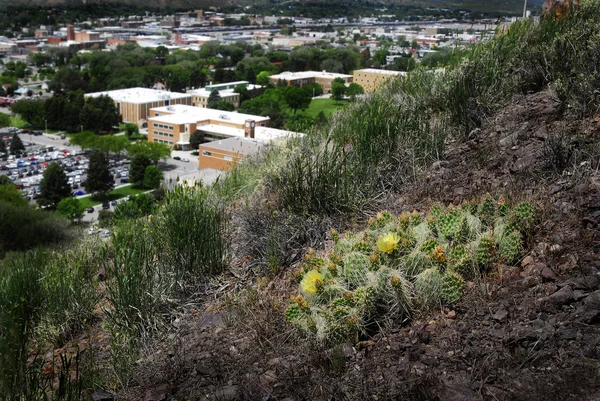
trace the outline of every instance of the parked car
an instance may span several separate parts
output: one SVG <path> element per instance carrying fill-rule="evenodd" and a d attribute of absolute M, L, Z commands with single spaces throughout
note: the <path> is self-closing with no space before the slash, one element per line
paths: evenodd
<path fill-rule="evenodd" d="M 128 183 L 128 178 L 121 178 L 120 181 L 122 183 Z"/>
<path fill-rule="evenodd" d="M 89 207 L 87 210 L 88 213 L 92 213 L 94 212 L 94 208 L 93 207 Z"/>
<path fill-rule="evenodd" d="M 86 192 L 85 191 L 80 189 L 80 190 L 75 191 L 73 194 L 75 196 L 81 196 L 86 194 Z"/>
<path fill-rule="evenodd" d="M 184 162 L 189 162 L 189 159 L 187 158 L 181 158 L 181 161 Z"/>
<path fill-rule="evenodd" d="M 42 132 L 38 131 L 33 131 L 32 135 L 33 134 L 35 136 L 41 136 L 42 134 Z"/>
<path fill-rule="evenodd" d="M 174 156 L 173 159 L 176 160 L 181 160 L 181 157 L 177 156 Z"/>

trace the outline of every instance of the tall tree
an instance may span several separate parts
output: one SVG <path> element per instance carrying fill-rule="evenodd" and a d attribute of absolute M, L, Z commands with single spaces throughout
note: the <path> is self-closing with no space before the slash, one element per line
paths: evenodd
<path fill-rule="evenodd" d="M 114 127 L 118 126 L 121 121 L 121 117 L 117 108 L 113 100 L 107 96 L 101 96 L 97 97 L 90 97 L 86 99 L 80 115 L 80 121 L 84 128 L 90 130 L 98 132 L 109 132 Z"/>
<path fill-rule="evenodd" d="M 7 151 L 6 146 L 4 140 L 5 139 L 0 138 L 0 153 L 6 153 Z"/>
<path fill-rule="evenodd" d="M 135 185 L 139 186 L 143 186 L 144 182 L 144 178 L 146 170 L 146 168 L 152 164 L 152 162 L 148 156 L 144 154 L 136 154 L 131 161 L 129 177 L 130 175 L 130 181 Z"/>
<path fill-rule="evenodd" d="M 312 99 L 312 95 L 303 89 L 295 86 L 290 86 L 283 89 L 284 98 L 286 102 L 293 111 L 295 115 L 298 109 L 305 110 L 310 104 Z"/>
<path fill-rule="evenodd" d="M 144 178 L 144 185 L 146 188 L 155 189 L 159 187 L 162 182 L 163 178 L 163 172 L 157 166 L 151 165 L 146 168 Z"/>
<path fill-rule="evenodd" d="M 348 87 L 346 91 L 346 94 L 354 101 L 356 97 L 357 96 L 363 94 L 364 94 L 364 88 L 360 85 L 356 83 L 351 83 Z"/>
<path fill-rule="evenodd" d="M 19 134 L 14 134 L 11 140 L 10 145 L 10 152 L 13 154 L 17 154 L 25 151 L 25 147 L 22 141 L 18 135 Z"/>
<path fill-rule="evenodd" d="M 103 198 L 109 190 L 113 188 L 114 184 L 113 178 L 109 171 L 108 161 L 104 153 L 100 151 L 94 151 L 90 156 L 89 161 L 89 165 L 86 184 L 85 187 L 88 192 L 95 194 L 96 197 Z"/>
<path fill-rule="evenodd" d="M 167 145 L 159 143 L 153 142 L 138 142 L 133 144 L 127 148 L 127 151 L 132 158 L 139 154 L 147 156 L 155 165 L 161 160 L 165 160 L 169 158 L 171 153 L 171 149 Z"/>
<path fill-rule="evenodd" d="M 345 94 L 347 89 L 344 82 L 342 78 L 335 78 L 332 83 L 331 96 L 335 101 L 339 101 L 342 100 L 342 99 Z"/>
<path fill-rule="evenodd" d="M 208 107 L 212 107 L 212 104 L 216 103 L 222 100 L 218 90 L 212 90 L 210 94 L 208 99 L 207 102 Z"/>
<path fill-rule="evenodd" d="M 40 205 L 45 206 L 54 207 L 63 199 L 71 196 L 71 188 L 69 184 L 63 168 L 60 164 L 54 162 L 49 165 L 45 171 L 42 179 L 40 183 L 40 195 L 38 201 Z"/>
<path fill-rule="evenodd" d="M 195 150 L 197 150 L 202 143 L 204 143 L 204 138 L 205 136 L 203 132 L 196 130 L 191 134 L 190 139 L 190 147 Z"/>

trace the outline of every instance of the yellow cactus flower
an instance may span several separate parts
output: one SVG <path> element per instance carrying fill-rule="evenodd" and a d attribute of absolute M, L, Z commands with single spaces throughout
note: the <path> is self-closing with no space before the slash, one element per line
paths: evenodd
<path fill-rule="evenodd" d="M 441 263 L 445 263 L 446 261 L 446 256 L 444 250 L 441 246 L 438 245 L 433 251 L 434 257 Z"/>
<path fill-rule="evenodd" d="M 390 254 L 395 250 L 398 249 L 398 243 L 401 241 L 398 235 L 394 233 L 389 233 L 378 238 L 377 243 L 377 248 L 382 252 Z"/>
<path fill-rule="evenodd" d="M 315 270 L 311 270 L 310 272 L 306 273 L 301 282 L 300 283 L 301 291 L 307 294 L 313 294 L 317 292 L 317 282 L 323 280 L 323 276 L 319 272 Z"/>

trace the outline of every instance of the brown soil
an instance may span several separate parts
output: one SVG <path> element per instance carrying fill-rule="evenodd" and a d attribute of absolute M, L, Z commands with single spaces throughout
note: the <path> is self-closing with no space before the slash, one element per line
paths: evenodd
<path fill-rule="evenodd" d="M 515 200 L 527 198 L 544 212 L 529 245 L 530 252 L 518 267 L 499 266 L 483 280 L 470 283 L 466 297 L 452 310 L 438 310 L 404 325 L 396 322 L 368 341 L 334 349 L 316 348 L 288 327 L 282 317 L 292 283 L 287 271 L 277 277 L 257 282 L 255 290 L 235 291 L 229 286 L 217 301 L 207 302 L 207 312 L 185 311 L 173 322 L 173 331 L 138 362 L 132 386 L 121 395 L 126 399 L 139 400 L 522 400 L 600 400 L 600 388 L 600 183 L 599 162 L 600 124 L 594 120 L 559 120 L 549 91 L 523 97 L 488 121 L 482 129 L 472 132 L 466 145 L 449 144 L 446 160 L 433 164 L 423 183 L 390 200 L 391 210 L 425 208 L 434 202 L 456 203 L 489 193 Z M 564 172 L 549 171 L 543 150 L 551 136 L 568 132 L 575 155 Z"/>

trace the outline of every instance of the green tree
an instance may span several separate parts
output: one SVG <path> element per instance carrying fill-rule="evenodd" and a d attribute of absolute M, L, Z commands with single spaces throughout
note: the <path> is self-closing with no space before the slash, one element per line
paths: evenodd
<path fill-rule="evenodd" d="M 53 162 L 48 166 L 44 172 L 43 177 L 40 183 L 40 195 L 37 203 L 44 206 L 54 207 L 63 199 L 71 196 L 71 188 L 68 182 L 67 177 L 62 166 L 60 164 Z"/>
<path fill-rule="evenodd" d="M 11 111 L 16 114 L 18 114 L 25 120 L 35 127 L 44 127 L 44 107 L 45 101 L 40 99 L 24 99 L 16 102 L 11 105 Z"/>
<path fill-rule="evenodd" d="M 312 99 L 312 95 L 303 89 L 295 86 L 290 86 L 283 89 L 284 98 L 286 102 L 289 106 L 294 112 L 295 115 L 298 109 L 304 110 L 309 106 Z"/>
<path fill-rule="evenodd" d="M 203 132 L 196 130 L 190 136 L 190 147 L 195 150 L 197 150 L 202 143 L 204 143 L 204 138 L 205 136 Z"/>
<path fill-rule="evenodd" d="M 84 128 L 90 130 L 97 132 L 109 132 L 113 127 L 118 126 L 121 121 L 121 117 L 117 108 L 113 100 L 107 96 L 99 96 L 97 97 L 90 97 L 85 99 L 85 103 L 80 114 L 80 121 Z"/>
<path fill-rule="evenodd" d="M 264 86 L 268 86 L 270 83 L 270 79 L 271 73 L 268 71 L 263 71 L 259 73 L 256 78 L 256 83 L 259 85 Z"/>
<path fill-rule="evenodd" d="M 353 101 L 355 100 L 356 96 L 363 94 L 364 94 L 364 88 L 360 85 L 356 83 L 351 83 L 348 87 L 346 93 Z"/>
<path fill-rule="evenodd" d="M 11 119 L 9 115 L 2 113 L 0 113 L 0 127 L 6 127 L 10 126 L 11 122 Z"/>
<path fill-rule="evenodd" d="M 133 197 L 126 201 L 120 202 L 115 209 L 113 217 L 115 221 L 121 221 L 131 219 L 135 219 L 146 216 L 154 212 L 156 208 L 156 203 L 153 196 L 145 193 Z"/>
<path fill-rule="evenodd" d="M 79 199 L 72 197 L 68 197 L 60 201 L 56 207 L 56 212 L 72 221 L 80 221 L 83 217 L 85 210 L 85 206 Z"/>
<path fill-rule="evenodd" d="M 0 140 L 0 153 L 7 153 L 7 151 L 5 143 L 3 139 L 1 137 Z"/>
<path fill-rule="evenodd" d="M 209 108 L 212 108 L 212 104 L 216 103 L 221 101 L 222 99 L 220 95 L 218 90 L 212 90 L 207 101 L 207 104 Z"/>
<path fill-rule="evenodd" d="M 121 124 L 120 129 L 124 131 L 128 139 L 131 140 L 131 137 L 135 134 L 139 134 L 139 128 L 137 124 L 129 123 L 123 123 L 125 124 Z"/>
<path fill-rule="evenodd" d="M 152 162 L 148 156 L 144 154 L 137 154 L 131 159 L 130 171 L 129 176 L 132 183 L 137 186 L 143 186 L 146 168 L 152 164 Z"/>
<path fill-rule="evenodd" d="M 103 199 L 108 191 L 113 188 L 114 184 L 113 178 L 109 171 L 108 162 L 105 153 L 98 151 L 94 151 L 90 156 L 89 161 L 89 165 L 86 184 L 85 187 L 87 191 L 93 194 L 97 198 Z"/>
<path fill-rule="evenodd" d="M 140 154 L 147 156 L 155 165 L 161 160 L 165 160 L 169 158 L 171 154 L 171 149 L 167 145 L 159 143 L 153 142 L 137 142 L 128 147 L 127 150 L 128 153 L 132 158 Z"/>
<path fill-rule="evenodd" d="M 343 99 L 347 89 L 344 82 L 342 78 L 335 78 L 332 83 L 331 96 L 334 100 L 338 102 Z"/>
<path fill-rule="evenodd" d="M 210 103 L 208 106 L 209 108 L 218 110 L 229 111 L 234 111 L 235 107 L 234 105 L 226 100 L 219 100 L 221 101 Z"/>
<path fill-rule="evenodd" d="M 95 149 L 99 148 L 100 137 L 96 134 L 90 131 L 83 131 L 83 132 L 75 134 L 71 137 L 70 141 L 72 145 L 80 146 L 82 150 L 89 149 Z"/>
<path fill-rule="evenodd" d="M 11 181 L 7 178 L 9 183 L 4 183 L 0 182 L 0 205 L 2 201 L 8 203 L 15 205 L 26 206 L 28 203 L 21 193 Z M 7 177 L 3 175 L 2 177 Z"/>
<path fill-rule="evenodd" d="M 144 186 L 147 188 L 154 189 L 158 188 L 161 184 L 163 179 L 163 172 L 157 166 L 151 165 L 146 168 L 144 179 Z"/>
<path fill-rule="evenodd" d="M 10 152 L 13 154 L 18 154 L 25 151 L 25 147 L 22 141 L 18 135 L 19 134 L 14 134 L 11 140 L 10 145 Z"/>
<path fill-rule="evenodd" d="M 160 58 L 163 58 L 168 56 L 169 55 L 169 51 L 167 47 L 163 46 L 159 46 L 155 49 L 156 53 L 156 56 Z"/>

